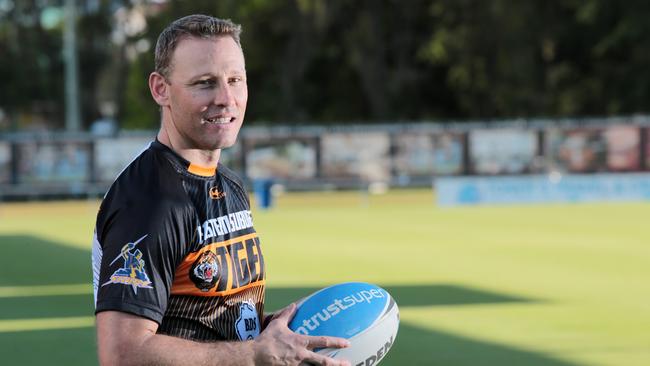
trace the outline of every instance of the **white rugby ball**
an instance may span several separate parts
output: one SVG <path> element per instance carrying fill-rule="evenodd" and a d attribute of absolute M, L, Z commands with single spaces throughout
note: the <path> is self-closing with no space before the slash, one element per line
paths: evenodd
<path fill-rule="evenodd" d="M 289 328 L 297 333 L 312 336 L 331 336 L 349 339 L 350 347 L 341 349 L 326 348 L 315 351 L 333 358 L 347 360 L 354 366 L 373 366 L 378 364 L 394 344 L 399 326 L 399 312 L 397 304 L 387 291 L 375 285 L 358 282 L 350 282 L 327 287 L 316 292 L 303 299 L 297 304 L 298 308 L 294 317 L 289 324 Z"/>

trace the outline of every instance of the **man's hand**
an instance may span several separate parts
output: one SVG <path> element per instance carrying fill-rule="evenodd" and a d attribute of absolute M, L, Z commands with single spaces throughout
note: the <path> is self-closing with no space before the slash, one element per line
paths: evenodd
<path fill-rule="evenodd" d="M 253 342 L 254 352 L 256 356 L 255 363 L 262 365 L 297 365 L 312 364 L 326 366 L 350 366 L 349 361 L 337 360 L 313 352 L 313 348 L 344 348 L 349 346 L 349 342 L 342 338 L 319 336 L 308 336 L 295 333 L 288 328 L 288 324 L 295 314 L 297 307 L 294 303 L 274 314 L 267 327 Z"/>

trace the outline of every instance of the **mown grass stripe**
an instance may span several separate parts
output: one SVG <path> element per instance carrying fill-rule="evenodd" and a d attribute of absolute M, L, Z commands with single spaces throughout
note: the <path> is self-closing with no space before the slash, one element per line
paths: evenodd
<path fill-rule="evenodd" d="M 0 333 L 34 331 L 60 329 L 83 328 L 94 326 L 94 316 L 85 316 L 81 317 L 46 318 L 31 319 L 0 320 Z"/>
<path fill-rule="evenodd" d="M 70 284 L 68 285 L 52 285 L 30 286 L 0 286 L 0 298 L 22 297 L 41 296 L 81 295 L 92 293 L 92 284 Z"/>

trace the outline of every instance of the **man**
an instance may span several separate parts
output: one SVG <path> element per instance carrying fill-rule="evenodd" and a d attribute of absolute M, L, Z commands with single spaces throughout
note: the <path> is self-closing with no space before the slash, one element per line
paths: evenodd
<path fill-rule="evenodd" d="M 98 214 L 93 245 L 93 273 L 99 360 L 102 365 L 295 365 L 310 363 L 322 365 L 349 365 L 313 352 L 315 348 L 348 346 L 347 341 L 339 338 L 302 336 L 290 331 L 287 326 L 296 309 L 293 304 L 272 316 L 263 317 L 265 275 L 264 262 L 258 237 L 253 227 L 247 195 L 239 178 L 224 166 L 218 164 L 221 150 L 234 144 L 243 121 L 247 100 L 247 89 L 244 57 L 239 41 L 240 27 L 229 21 L 201 15 L 191 15 L 174 22 L 160 34 L 155 51 L 155 72 L 150 74 L 149 85 L 153 98 L 161 108 L 161 127 L 156 140 L 123 171 L 106 194 Z"/>

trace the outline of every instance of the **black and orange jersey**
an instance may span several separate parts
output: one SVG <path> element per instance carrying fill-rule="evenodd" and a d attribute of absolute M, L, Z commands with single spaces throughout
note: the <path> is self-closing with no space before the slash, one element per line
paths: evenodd
<path fill-rule="evenodd" d="M 264 304 L 265 268 L 259 239 L 253 225 L 248 197 L 240 179 L 222 164 L 215 169 L 206 169 L 192 164 L 158 141 L 154 141 L 118 177 L 105 196 L 98 213 L 93 244 L 93 278 L 96 312 L 111 310 L 127 312 L 151 319 L 159 324 L 158 333 L 200 341 L 221 340 L 245 340 L 259 335 Z"/>

